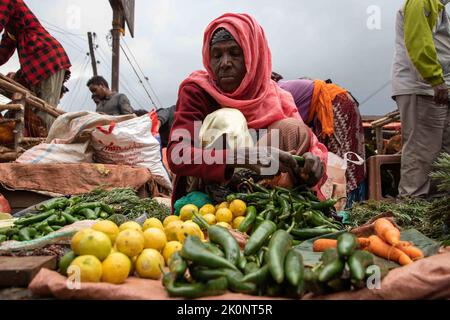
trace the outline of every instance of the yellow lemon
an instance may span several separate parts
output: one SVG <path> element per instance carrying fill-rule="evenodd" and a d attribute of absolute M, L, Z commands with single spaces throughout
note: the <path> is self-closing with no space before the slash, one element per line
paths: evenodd
<path fill-rule="evenodd" d="M 191 220 L 193 218 L 193 214 L 196 213 L 198 213 L 198 209 L 195 205 L 191 204 L 189 204 L 184 206 L 183 206 L 180 211 L 180 219 L 183 221 Z"/>
<path fill-rule="evenodd" d="M 176 241 L 169 241 L 165 246 L 163 250 L 163 256 L 166 263 L 168 266 L 168 262 L 171 256 L 176 252 L 181 250 L 182 249 L 182 245 L 180 242 Z"/>
<path fill-rule="evenodd" d="M 158 228 L 162 230 L 164 230 L 164 228 L 163 224 L 159 219 L 155 218 L 150 218 L 145 221 L 143 225 L 143 231 L 144 231 L 150 228 Z"/>
<path fill-rule="evenodd" d="M 100 282 L 102 274 L 102 264 L 99 259 L 94 256 L 90 255 L 85 255 L 77 257 L 73 260 L 69 267 L 67 271 L 68 276 L 73 279 L 78 279 L 82 282 Z"/>
<path fill-rule="evenodd" d="M 101 261 L 102 261 L 110 254 L 112 247 L 110 238 L 105 234 L 101 232 L 93 230 L 94 231 L 86 233 L 80 240 L 77 247 L 77 251 L 73 251 L 78 255 L 92 255 L 96 257 Z"/>
<path fill-rule="evenodd" d="M 179 242 L 184 243 L 185 238 L 190 235 L 195 236 L 201 239 L 202 239 L 202 235 L 203 233 L 199 226 L 195 223 L 192 221 L 185 221 L 180 227 L 177 232 L 177 237 Z"/>
<path fill-rule="evenodd" d="M 184 223 L 180 220 L 170 222 L 165 229 L 166 237 L 167 237 L 167 241 L 178 241 L 178 237 L 177 236 L 178 230 L 183 224 Z"/>
<path fill-rule="evenodd" d="M 225 201 L 226 202 L 223 202 L 215 206 L 216 212 L 218 209 L 227 208 L 229 207 L 229 203 Z"/>
<path fill-rule="evenodd" d="M 144 241 L 145 239 L 144 246 L 146 248 L 150 248 L 154 249 L 158 251 L 162 251 L 167 242 L 167 238 L 165 232 L 162 230 L 158 228 L 150 228 L 146 230 L 145 230 L 143 234 L 144 236 Z"/>
<path fill-rule="evenodd" d="M 219 222 L 215 225 L 221 226 L 228 229 L 232 229 L 232 227 L 229 223 L 223 222 Z"/>
<path fill-rule="evenodd" d="M 164 259 L 162 255 L 156 250 L 152 249 L 144 249 L 137 259 L 136 261 L 135 268 L 138 275 L 142 278 L 147 278 L 157 280 L 161 277 L 161 270 L 164 266 Z"/>
<path fill-rule="evenodd" d="M 169 224 L 174 221 L 180 221 L 180 220 L 179 216 L 173 215 L 169 215 L 171 216 L 166 217 L 163 222 L 163 225 L 165 229 L 168 225 Z"/>
<path fill-rule="evenodd" d="M 203 216 L 207 214 L 214 214 L 216 210 L 214 206 L 211 204 L 207 204 L 200 208 L 199 213 L 199 214 Z"/>
<path fill-rule="evenodd" d="M 114 222 L 107 220 L 102 220 L 104 221 L 99 221 L 95 223 L 92 227 L 92 229 L 97 231 L 102 232 L 107 235 L 110 239 L 112 244 L 114 243 L 117 236 L 119 232 L 120 232 L 118 227 Z"/>
<path fill-rule="evenodd" d="M 128 276 L 130 272 L 131 266 L 131 261 L 127 256 L 119 252 L 111 254 L 103 261 L 102 266 L 103 273 L 101 278 L 102 282 L 106 282 L 114 284 L 120 284 L 124 283 Z"/>
<path fill-rule="evenodd" d="M 123 253 L 131 258 L 140 254 L 144 248 L 145 241 L 142 232 L 131 229 L 128 229 L 120 232 L 116 239 L 116 243 L 115 243 L 117 251 Z"/>
<path fill-rule="evenodd" d="M 80 241 L 84 236 L 85 235 L 95 230 L 89 228 L 88 229 L 84 229 L 79 231 L 72 237 L 71 242 L 71 247 L 72 251 L 77 252 L 79 252 L 79 243 Z"/>
<path fill-rule="evenodd" d="M 216 217 L 217 222 L 222 222 L 231 223 L 233 219 L 233 216 L 232 211 L 226 208 L 222 208 L 218 210 L 217 210 L 215 215 Z"/>
<path fill-rule="evenodd" d="M 241 200 L 237 199 L 231 202 L 229 206 L 230 211 L 233 213 L 233 217 L 235 218 L 240 216 L 244 216 L 246 212 L 247 207 L 245 202 Z"/>
<path fill-rule="evenodd" d="M 240 225 L 245 218 L 246 217 L 240 216 L 238 217 L 236 217 L 233 221 L 232 225 L 233 229 L 238 229 Z"/>
<path fill-rule="evenodd" d="M 134 221 L 129 221 L 120 225 L 119 230 L 122 231 L 127 230 L 125 229 L 130 229 L 142 232 L 142 228 L 141 225 Z"/>
<path fill-rule="evenodd" d="M 216 224 L 216 216 L 213 214 L 205 214 L 203 217 L 204 220 L 210 225 L 212 225 Z"/>

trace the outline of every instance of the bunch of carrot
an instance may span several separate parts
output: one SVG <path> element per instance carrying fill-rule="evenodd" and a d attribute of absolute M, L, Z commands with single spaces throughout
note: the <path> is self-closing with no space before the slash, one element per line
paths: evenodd
<path fill-rule="evenodd" d="M 387 218 L 381 218 L 375 221 L 375 234 L 367 238 L 358 238 L 359 249 L 366 250 L 378 256 L 388 260 L 397 262 L 401 265 L 406 265 L 411 263 L 416 260 L 423 258 L 423 254 L 422 251 L 411 243 L 400 240 L 400 232 Z M 337 240 L 333 239 L 319 239 L 313 242 L 313 250 L 316 252 L 322 252 L 330 248 L 335 248 L 337 245 Z"/>

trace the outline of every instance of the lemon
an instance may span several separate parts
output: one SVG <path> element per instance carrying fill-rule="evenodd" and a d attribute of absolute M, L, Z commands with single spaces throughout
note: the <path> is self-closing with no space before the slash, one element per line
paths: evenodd
<path fill-rule="evenodd" d="M 220 208 L 222 209 L 217 210 L 215 215 L 216 217 L 217 222 L 222 222 L 231 223 L 233 219 L 233 215 L 230 209 L 224 208 Z"/>
<path fill-rule="evenodd" d="M 116 239 L 116 249 L 120 252 L 126 255 L 131 258 L 140 254 L 144 248 L 144 241 L 145 243 L 144 237 L 141 232 L 132 229 L 128 229 L 120 232 Z"/>
<path fill-rule="evenodd" d="M 226 208 L 229 208 L 229 203 L 225 201 L 226 202 L 219 203 L 221 204 L 216 205 L 215 210 L 216 208 L 216 212 L 218 209 Z"/>
<path fill-rule="evenodd" d="M 237 217 L 233 220 L 233 221 L 232 225 L 233 229 L 238 229 L 243 220 L 245 220 L 245 217 L 241 216 Z"/>
<path fill-rule="evenodd" d="M 229 223 L 223 222 L 219 222 L 215 225 L 221 226 L 228 229 L 232 229 L 232 227 Z"/>
<path fill-rule="evenodd" d="M 100 282 L 102 274 L 102 264 L 99 259 L 94 256 L 90 255 L 84 255 L 78 257 L 73 260 L 69 267 L 67 271 L 68 276 L 71 277 L 75 276 L 76 279 L 79 275 L 79 280 L 82 282 Z"/>
<path fill-rule="evenodd" d="M 158 228 L 150 228 L 145 231 L 144 232 L 144 241 L 145 239 L 144 246 L 146 248 L 150 248 L 154 249 L 158 251 L 162 251 L 167 242 L 167 238 L 165 232 L 162 230 Z"/>
<path fill-rule="evenodd" d="M 159 219 L 155 218 L 150 218 L 145 221 L 143 225 L 143 231 L 144 231 L 150 228 L 158 228 L 162 230 L 164 230 L 164 228 L 163 224 Z"/>
<path fill-rule="evenodd" d="M 102 261 L 110 254 L 112 247 L 110 238 L 105 234 L 101 232 L 93 230 L 92 232 L 89 232 L 83 235 L 78 244 L 76 252 L 74 249 L 75 254 L 82 256 L 83 255 L 92 255 L 96 257 L 101 261 Z"/>
<path fill-rule="evenodd" d="M 178 216 L 174 215 L 169 215 L 171 216 L 166 217 L 163 222 L 163 225 L 165 229 L 168 225 L 169 224 L 174 221 L 180 221 L 180 218 Z"/>
<path fill-rule="evenodd" d="M 193 217 L 194 212 L 197 213 L 198 213 L 198 209 L 195 205 L 191 204 L 189 204 L 184 206 L 183 206 L 180 211 L 180 219 L 183 221 L 191 220 Z"/>
<path fill-rule="evenodd" d="M 235 218 L 240 216 L 244 216 L 246 212 L 247 207 L 245 202 L 241 200 L 237 199 L 231 202 L 229 206 L 230 211 L 233 213 L 233 217 Z"/>
<path fill-rule="evenodd" d="M 171 256 L 176 252 L 181 250 L 182 249 L 182 245 L 180 242 L 176 241 L 169 241 L 165 246 L 163 250 L 163 256 L 166 263 L 168 266 L 168 262 Z"/>
<path fill-rule="evenodd" d="M 72 251 L 77 252 L 79 252 L 79 243 L 80 241 L 84 236 L 85 235 L 95 230 L 89 228 L 88 229 L 84 229 L 79 231 L 72 237 L 71 242 L 71 247 Z"/>
<path fill-rule="evenodd" d="M 147 278 L 157 280 L 161 277 L 161 270 L 164 266 L 164 259 L 162 255 L 156 250 L 152 249 L 144 249 L 137 259 L 135 266 L 137 274 L 142 278 Z"/>
<path fill-rule="evenodd" d="M 102 271 L 103 269 L 101 280 L 102 282 L 106 282 L 114 284 L 120 284 L 124 283 L 128 276 L 130 272 L 131 268 L 131 261 L 127 256 L 119 252 L 111 254 L 103 261 L 102 266 Z"/>
<path fill-rule="evenodd" d="M 167 239 L 167 241 L 177 241 L 178 239 L 177 234 L 178 230 L 183 224 L 184 223 L 180 220 L 176 220 L 171 222 L 166 226 L 165 231 Z"/>
<path fill-rule="evenodd" d="M 207 214 L 214 214 L 216 210 L 214 206 L 211 204 L 207 204 L 200 208 L 199 213 L 199 214 L 203 216 Z"/>
<path fill-rule="evenodd" d="M 143 232 L 142 231 L 142 227 L 136 222 L 132 221 L 128 221 L 120 225 L 119 230 L 122 231 L 127 230 L 125 229 L 130 229 Z"/>
<path fill-rule="evenodd" d="M 110 239 L 112 244 L 114 243 L 117 236 L 119 232 L 119 228 L 118 227 L 114 222 L 107 220 L 102 220 L 104 221 L 99 221 L 95 223 L 92 227 L 92 229 L 98 231 L 102 232 L 107 235 Z"/>
<path fill-rule="evenodd" d="M 216 216 L 213 214 L 208 214 L 210 213 L 203 215 L 203 219 L 210 225 L 212 225 L 216 224 Z"/>
<path fill-rule="evenodd" d="M 204 236 L 202 231 L 198 225 L 192 221 L 185 221 L 178 230 L 177 233 L 177 237 L 179 242 L 184 243 L 185 238 L 189 235 L 198 237 L 198 238 L 202 239 L 202 235 Z"/>

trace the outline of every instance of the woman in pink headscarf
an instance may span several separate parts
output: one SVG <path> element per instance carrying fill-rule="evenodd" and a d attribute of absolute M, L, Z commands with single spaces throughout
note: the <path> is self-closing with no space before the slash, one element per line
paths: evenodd
<path fill-rule="evenodd" d="M 211 22 L 204 33 L 203 52 L 203 63 L 206 71 L 195 71 L 181 84 L 168 149 L 168 160 L 170 168 L 175 175 L 173 201 L 194 190 L 189 182 L 190 177 L 202 182 L 197 185 L 197 190 L 209 182 L 220 183 L 228 181 L 233 175 L 235 168 L 245 168 L 250 169 L 262 175 L 275 175 L 282 172 L 287 173 L 296 180 L 311 186 L 320 186 L 326 178 L 324 172 L 326 167 L 327 151 L 308 127 L 302 121 L 291 95 L 277 86 L 271 79 L 272 66 L 271 61 L 271 53 L 263 30 L 254 18 L 246 14 L 237 14 L 227 13 Z M 238 142 L 232 153 L 229 142 L 245 141 L 240 139 L 247 129 L 267 129 L 268 134 L 259 136 L 258 147 L 251 144 L 243 146 Z M 205 126 L 209 129 L 218 129 L 218 134 L 227 135 L 227 143 L 211 148 L 211 143 L 206 147 L 203 139 Z M 291 155 L 304 155 L 306 160 L 304 167 L 300 167 Z M 276 168 L 276 172 L 267 172 L 267 167 Z M 269 144 L 269 148 L 260 148 L 263 143 Z M 250 161 L 256 156 L 259 161 Z M 269 155 L 261 150 L 270 151 Z M 213 136 L 212 140 L 219 138 Z"/>

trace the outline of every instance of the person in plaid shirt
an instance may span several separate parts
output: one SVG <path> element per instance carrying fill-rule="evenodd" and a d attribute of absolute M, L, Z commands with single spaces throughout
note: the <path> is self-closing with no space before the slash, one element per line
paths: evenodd
<path fill-rule="evenodd" d="M 63 83 L 69 79 L 71 63 L 65 51 L 60 43 L 45 30 L 31 10 L 26 5 L 23 0 L 0 0 L 0 33 L 4 30 L 0 45 L 0 65 L 5 64 L 11 57 L 17 48 L 20 64 L 20 70 L 14 74 L 14 79 L 28 88 L 32 91 L 40 98 L 44 100 L 51 105 L 56 107 L 60 99 Z M 51 116 L 40 112 L 37 112 L 49 128 L 54 120 Z"/>

